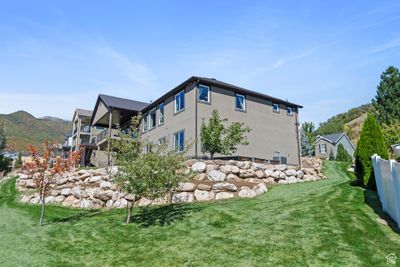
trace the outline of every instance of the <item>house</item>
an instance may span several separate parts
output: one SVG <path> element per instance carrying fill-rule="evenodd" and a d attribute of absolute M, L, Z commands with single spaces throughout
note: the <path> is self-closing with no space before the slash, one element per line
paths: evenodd
<path fill-rule="evenodd" d="M 62 157 L 65 158 L 69 155 L 68 154 L 71 150 L 73 141 L 72 140 L 72 131 L 67 131 L 64 135 L 64 139 L 62 143 L 61 148 Z"/>
<path fill-rule="evenodd" d="M 336 158 L 339 144 L 342 144 L 349 154 L 354 158 L 355 147 L 354 146 L 351 142 L 348 136 L 344 133 L 339 133 L 335 134 L 323 135 L 318 135 L 315 142 L 315 155 L 317 158 L 328 159 L 332 151 L 334 158 Z"/>
<path fill-rule="evenodd" d="M 99 95 L 90 121 L 92 127 L 105 127 L 91 142 L 96 146 L 92 153 L 92 162 L 110 163 L 111 157 L 109 139 L 118 138 L 116 128 L 119 124 L 122 128 L 129 122 L 130 118 L 140 112 L 143 116 L 141 128 L 143 136 L 154 143 L 161 143 L 166 142 L 178 152 L 183 151 L 187 145 L 191 144 L 188 150 L 188 157 L 198 158 L 206 156 L 201 152 L 200 133 L 200 128 L 203 120 L 208 120 L 213 110 L 218 110 L 221 117 L 226 118 L 231 122 L 242 122 L 253 130 L 248 134 L 249 146 L 239 146 L 237 152 L 229 157 L 245 158 L 253 160 L 268 160 L 295 165 L 300 165 L 299 131 L 298 112 L 302 106 L 290 102 L 213 79 L 193 76 L 166 93 L 156 100 L 149 104 L 132 100 L 103 95 Z M 216 155 L 216 157 L 223 157 L 223 155 Z"/>

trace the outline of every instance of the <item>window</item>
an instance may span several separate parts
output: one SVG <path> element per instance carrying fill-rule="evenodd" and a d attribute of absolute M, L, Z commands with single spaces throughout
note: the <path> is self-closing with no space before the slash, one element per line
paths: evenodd
<path fill-rule="evenodd" d="M 202 102 L 210 103 L 210 88 L 207 86 L 203 85 L 199 85 L 198 90 L 198 99 L 201 103 Z"/>
<path fill-rule="evenodd" d="M 146 113 L 143 117 L 142 122 L 143 128 L 143 132 L 146 132 L 147 130 L 147 117 L 148 117 Z"/>
<path fill-rule="evenodd" d="M 182 91 L 175 95 L 175 113 L 182 111 L 185 109 L 185 93 L 186 92 Z"/>
<path fill-rule="evenodd" d="M 319 149 L 321 154 L 326 154 L 327 152 L 327 148 L 326 144 L 319 144 Z"/>
<path fill-rule="evenodd" d="M 293 114 L 293 109 L 291 107 L 287 107 L 287 115 L 292 116 Z"/>
<path fill-rule="evenodd" d="M 174 147 L 176 152 L 182 152 L 184 149 L 184 130 L 182 130 L 174 134 Z"/>
<path fill-rule="evenodd" d="M 246 109 L 246 100 L 244 95 L 242 95 L 236 94 L 235 97 L 236 97 L 236 101 L 235 106 L 236 110 L 243 111 L 247 110 Z"/>
<path fill-rule="evenodd" d="M 273 111 L 279 113 L 280 109 L 280 108 L 279 104 L 274 103 L 272 104 L 273 110 Z"/>
<path fill-rule="evenodd" d="M 159 125 L 162 125 L 164 122 L 164 108 L 165 104 L 163 103 L 162 102 L 159 106 L 159 122 L 158 120 Z"/>
<path fill-rule="evenodd" d="M 148 144 L 143 147 L 143 153 L 145 154 L 153 152 L 152 151 L 152 145 L 150 144 Z"/>
<path fill-rule="evenodd" d="M 149 130 L 150 130 L 156 127 L 156 109 L 154 109 L 150 111 L 149 116 Z"/>

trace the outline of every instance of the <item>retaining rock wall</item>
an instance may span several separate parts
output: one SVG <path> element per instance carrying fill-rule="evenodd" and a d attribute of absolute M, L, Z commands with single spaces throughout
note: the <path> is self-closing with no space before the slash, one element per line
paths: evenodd
<path fill-rule="evenodd" d="M 207 201 L 239 197 L 245 198 L 254 197 L 267 191 L 267 184 L 288 184 L 300 182 L 319 180 L 325 178 L 321 171 L 322 164 L 321 160 L 306 157 L 303 161 L 304 168 L 285 165 L 269 165 L 245 161 L 235 161 L 213 160 L 199 161 L 191 160 L 187 161 L 188 169 L 196 173 L 193 180 L 181 184 L 171 196 L 166 196 L 162 198 L 153 200 L 120 192 L 115 184 L 113 184 L 109 174 L 105 168 L 89 170 L 80 170 L 64 174 L 62 177 L 57 177 L 55 186 L 50 190 L 50 194 L 46 199 L 46 203 L 54 203 L 69 207 L 86 208 L 125 208 L 129 200 L 133 201 L 135 206 L 156 205 L 172 203 L 184 203 L 196 201 Z M 36 204 L 40 201 L 35 182 L 22 172 L 16 184 L 22 192 L 21 202 Z M 110 169 L 111 176 L 116 173 L 117 167 Z"/>

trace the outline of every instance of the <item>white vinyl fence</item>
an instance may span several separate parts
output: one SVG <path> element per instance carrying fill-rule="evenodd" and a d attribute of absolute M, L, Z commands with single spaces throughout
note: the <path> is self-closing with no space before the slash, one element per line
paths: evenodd
<path fill-rule="evenodd" d="M 375 154 L 372 157 L 373 166 L 377 188 L 377 191 L 384 211 L 390 215 L 392 219 L 396 221 L 400 228 L 400 164 L 392 160 L 385 160 L 381 158 Z"/>

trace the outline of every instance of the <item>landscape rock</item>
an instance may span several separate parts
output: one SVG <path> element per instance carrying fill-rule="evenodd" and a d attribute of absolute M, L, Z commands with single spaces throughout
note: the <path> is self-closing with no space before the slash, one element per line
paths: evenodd
<path fill-rule="evenodd" d="M 215 190 L 228 191 L 237 191 L 237 189 L 236 185 L 235 185 L 231 183 L 224 182 L 222 183 L 218 183 L 214 184 L 212 188 Z"/>
<path fill-rule="evenodd" d="M 193 195 L 192 193 L 184 192 L 180 192 L 182 193 L 177 193 L 172 196 L 172 203 L 184 203 L 193 202 Z"/>
<path fill-rule="evenodd" d="M 265 173 L 262 169 L 258 169 L 255 173 L 255 175 L 258 179 L 262 179 L 262 178 L 266 177 L 265 174 Z"/>
<path fill-rule="evenodd" d="M 214 199 L 215 197 L 215 193 L 211 191 L 199 190 L 195 190 L 194 192 L 194 196 L 196 200 L 201 201 L 209 201 Z"/>
<path fill-rule="evenodd" d="M 104 190 L 112 189 L 111 188 L 112 184 L 111 183 L 106 181 L 102 181 L 100 184 L 100 188 Z"/>
<path fill-rule="evenodd" d="M 205 172 L 206 168 L 206 164 L 203 162 L 197 162 L 195 163 L 191 166 L 191 170 L 194 172 L 201 173 Z"/>
<path fill-rule="evenodd" d="M 211 185 L 203 184 L 199 184 L 197 187 L 197 189 L 202 190 L 208 191 L 212 189 L 212 186 Z"/>
<path fill-rule="evenodd" d="M 61 195 L 67 196 L 71 195 L 71 188 L 63 188 L 61 191 Z"/>
<path fill-rule="evenodd" d="M 93 183 L 98 182 L 101 180 L 102 180 L 102 176 L 94 176 L 89 179 L 89 183 Z"/>
<path fill-rule="evenodd" d="M 234 197 L 234 194 L 233 193 L 225 192 L 220 192 L 216 194 L 215 199 L 218 200 L 232 198 Z"/>
<path fill-rule="evenodd" d="M 181 183 L 178 188 L 178 191 L 183 192 L 183 191 L 192 192 L 195 190 L 196 186 L 194 183 L 186 182 L 185 183 Z"/>
<path fill-rule="evenodd" d="M 248 187 L 246 186 L 242 186 L 244 187 L 241 187 L 239 191 L 238 196 L 242 198 L 249 198 L 254 197 L 256 196 L 256 192 Z"/>
<path fill-rule="evenodd" d="M 209 180 L 214 181 L 225 181 L 226 177 L 226 176 L 227 175 L 222 172 L 217 170 L 213 170 L 209 172 L 208 175 Z"/>

